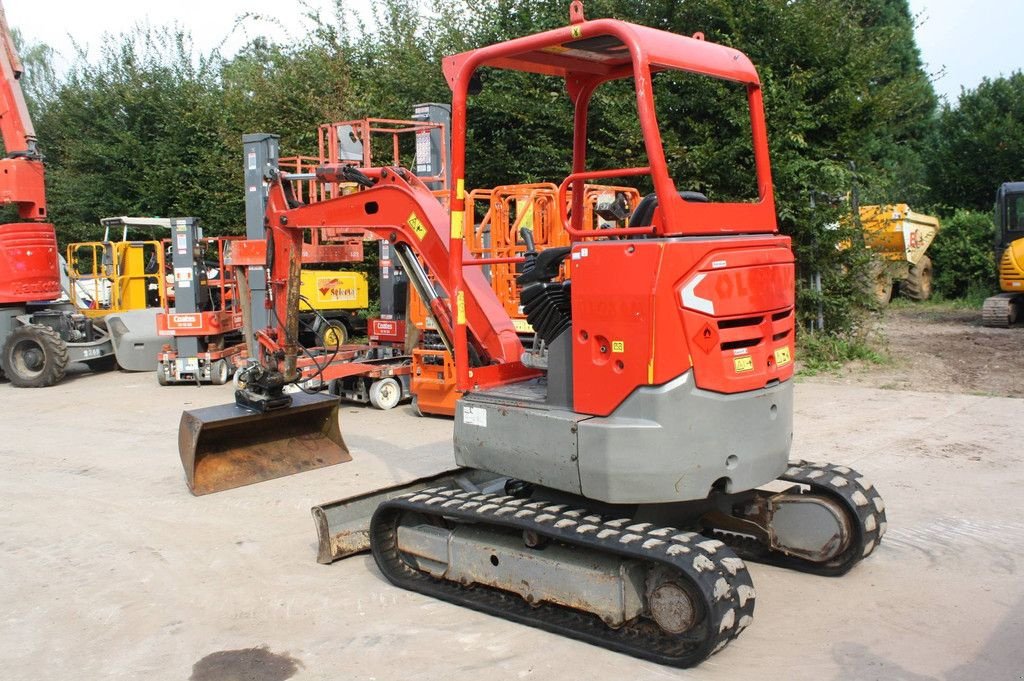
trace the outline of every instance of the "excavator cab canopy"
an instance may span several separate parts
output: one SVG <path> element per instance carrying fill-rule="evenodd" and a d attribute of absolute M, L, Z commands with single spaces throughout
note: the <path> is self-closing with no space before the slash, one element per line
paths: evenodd
<path fill-rule="evenodd" d="M 656 192 L 660 211 L 652 229 L 624 231 L 618 236 L 643 233 L 657 236 L 744 233 L 775 233 L 777 228 L 760 81 L 753 63 L 739 50 L 705 41 L 701 33 L 688 37 L 612 19 L 584 20 L 581 2 L 572 3 L 569 26 L 458 54 L 443 60 L 444 73 L 453 92 L 453 177 L 457 178 L 452 198 L 457 200 L 459 179 L 464 177 L 467 96 L 479 88 L 479 68 L 507 69 L 563 78 L 574 107 L 573 173 L 563 181 L 563 189 L 580 189 L 589 180 L 648 175 Z M 687 200 L 670 176 L 656 114 L 653 75 L 667 71 L 677 71 L 736 83 L 746 89 L 757 186 L 755 201 L 721 203 Z M 630 78 L 635 83 L 638 116 L 649 166 L 595 171 L 587 170 L 587 115 L 592 94 L 604 82 Z M 573 191 L 573 210 L 564 215 L 570 235 L 583 238 L 582 212 L 575 202 L 582 201 L 583 191 Z"/>
<path fill-rule="evenodd" d="M 996 247 L 1000 253 L 1014 241 L 1018 239 L 1024 238 L 1024 182 L 1009 182 L 1001 185 L 997 193 L 995 211 L 997 224 Z"/>

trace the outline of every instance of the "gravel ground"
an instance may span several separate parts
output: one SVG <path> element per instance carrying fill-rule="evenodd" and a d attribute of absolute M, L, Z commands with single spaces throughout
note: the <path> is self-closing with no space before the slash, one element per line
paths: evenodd
<path fill-rule="evenodd" d="M 287 679 L 652 679 L 832 681 L 910 681 L 1017 680 L 1024 674 L 1024 513 L 1020 399 L 963 394 L 1019 391 L 1019 380 L 993 388 L 991 379 L 1013 355 L 1015 335 L 899 312 L 893 316 L 892 349 L 911 348 L 894 364 L 801 381 L 797 386 L 793 457 L 851 465 L 874 482 L 887 502 L 889 533 L 871 557 L 841 579 L 818 578 L 772 567 L 750 565 L 758 596 L 754 622 L 735 643 L 694 670 L 669 669 L 393 588 L 366 556 L 318 566 L 310 506 L 443 470 L 451 465 L 451 420 L 415 418 L 407 405 L 388 412 L 355 407 L 342 409 L 342 427 L 354 457 L 352 462 L 201 498 L 189 496 L 175 446 L 181 409 L 227 402 L 231 387 L 158 387 L 152 374 L 78 374 L 51 390 L 18 390 L 0 383 L 0 672 L 5 680 L 283 681 Z M 981 361 L 988 347 L 966 339 L 997 340 L 1006 359 Z M 971 371 L 954 368 L 958 359 L 974 359 Z"/>
<path fill-rule="evenodd" d="M 803 379 L 816 382 L 866 386 L 886 389 L 1014 397 L 1024 397 L 1024 325 L 1008 329 L 988 328 L 981 326 L 980 311 L 949 308 L 936 305 L 909 306 L 902 305 L 889 308 L 876 324 L 883 340 L 887 361 L 881 364 L 854 361 L 838 372 Z"/>

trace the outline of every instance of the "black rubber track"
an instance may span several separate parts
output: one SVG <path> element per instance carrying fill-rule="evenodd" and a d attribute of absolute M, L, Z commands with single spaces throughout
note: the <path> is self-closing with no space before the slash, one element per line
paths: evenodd
<path fill-rule="evenodd" d="M 724 530 L 713 530 L 708 533 L 721 540 L 734 549 L 744 559 L 826 576 L 840 576 L 848 572 L 852 567 L 872 553 L 881 541 L 887 526 L 884 502 L 874 486 L 854 470 L 846 466 L 799 461 L 791 463 L 784 474 L 779 479 L 808 486 L 803 493 L 826 497 L 837 502 L 844 508 L 851 522 L 852 534 L 850 544 L 844 552 L 830 561 L 818 563 L 788 555 L 770 549 L 752 538 L 739 536 Z"/>
<path fill-rule="evenodd" d="M 383 503 L 371 520 L 370 536 L 373 555 L 379 568 L 392 584 L 487 613 L 661 664 L 682 667 L 695 665 L 724 647 L 751 623 L 755 598 L 750 576 L 742 560 L 720 542 L 695 533 L 623 519 L 611 519 L 550 502 L 434 487 Z M 405 514 L 420 514 L 439 519 L 448 526 L 461 522 L 490 525 L 517 530 L 532 530 L 555 541 L 667 567 L 697 591 L 701 598 L 699 623 L 682 635 L 666 634 L 652 621 L 642 616 L 614 630 L 593 614 L 547 603 L 531 606 L 520 595 L 481 585 L 464 586 L 414 569 L 402 556 L 397 546 L 397 530 Z"/>

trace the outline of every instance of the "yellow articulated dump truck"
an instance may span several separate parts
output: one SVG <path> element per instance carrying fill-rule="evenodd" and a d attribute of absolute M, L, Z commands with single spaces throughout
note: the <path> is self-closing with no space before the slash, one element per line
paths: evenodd
<path fill-rule="evenodd" d="M 367 274 L 360 272 L 308 269 L 301 270 L 300 303 L 300 342 L 307 347 L 337 347 L 346 344 L 351 337 L 365 335 L 368 321 L 359 313 L 366 310 L 369 302 Z"/>
<path fill-rule="evenodd" d="M 923 301 L 931 297 L 932 289 L 932 263 L 926 252 L 941 227 L 937 218 L 912 211 L 907 204 L 861 206 L 859 213 L 861 226 L 864 235 L 865 245 L 879 256 L 872 275 L 873 295 L 880 305 L 886 305 L 892 297 L 894 285 L 898 283 L 900 294 L 913 300 Z"/>

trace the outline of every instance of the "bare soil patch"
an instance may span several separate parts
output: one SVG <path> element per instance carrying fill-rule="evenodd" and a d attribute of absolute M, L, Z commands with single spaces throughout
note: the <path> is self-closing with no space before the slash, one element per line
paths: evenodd
<path fill-rule="evenodd" d="M 890 307 L 876 322 L 887 361 L 881 364 L 860 361 L 850 363 L 837 372 L 808 377 L 808 381 L 846 384 L 888 389 L 987 395 L 1024 398 L 1024 325 L 1008 329 L 995 329 L 982 327 L 980 311 L 929 305 Z"/>

